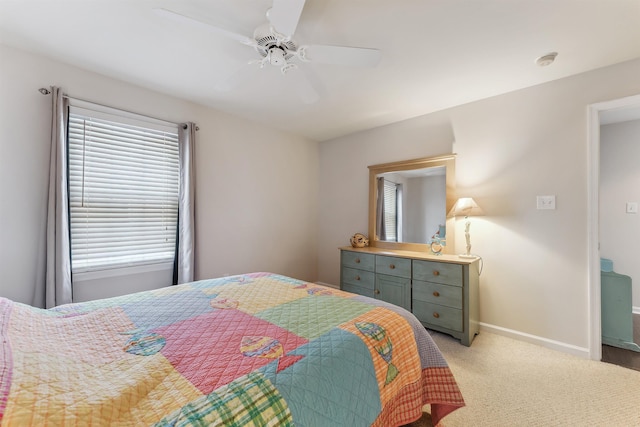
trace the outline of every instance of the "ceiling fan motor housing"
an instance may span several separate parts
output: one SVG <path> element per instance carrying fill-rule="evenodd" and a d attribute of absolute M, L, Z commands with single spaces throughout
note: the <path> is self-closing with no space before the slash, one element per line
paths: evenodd
<path fill-rule="evenodd" d="M 262 26 L 255 30 L 254 37 L 257 45 L 255 49 L 261 56 L 266 58 L 268 55 L 270 64 L 276 66 L 281 66 L 286 65 L 287 61 L 293 57 L 298 47 L 292 40 L 280 40 L 273 35 L 269 27 L 270 26 Z"/>

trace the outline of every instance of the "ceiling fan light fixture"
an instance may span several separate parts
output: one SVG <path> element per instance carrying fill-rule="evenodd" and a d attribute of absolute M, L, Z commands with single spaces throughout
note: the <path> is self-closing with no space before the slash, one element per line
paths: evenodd
<path fill-rule="evenodd" d="M 286 65 L 285 51 L 282 49 L 278 47 L 272 47 L 269 51 L 269 61 L 271 65 L 281 67 L 285 65 Z"/>
<path fill-rule="evenodd" d="M 281 68 L 281 73 L 284 75 L 291 70 L 299 68 L 298 67 L 296 64 L 288 63 Z"/>
<path fill-rule="evenodd" d="M 558 54 L 557 52 L 552 52 L 539 57 L 535 60 L 535 62 L 538 66 L 543 67 L 550 65 L 554 62 Z"/>

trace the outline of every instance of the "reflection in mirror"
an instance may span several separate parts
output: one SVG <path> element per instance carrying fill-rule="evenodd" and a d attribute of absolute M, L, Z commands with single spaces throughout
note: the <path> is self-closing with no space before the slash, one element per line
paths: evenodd
<path fill-rule="evenodd" d="M 455 202 L 455 155 L 449 155 L 370 166 L 369 236 L 371 246 L 394 249 L 427 251 L 431 248 L 430 244 L 435 241 L 444 243 L 443 253 L 452 253 L 452 243 L 447 249 L 446 242 L 453 242 L 453 227 L 447 227 L 446 214 Z"/>
<path fill-rule="evenodd" d="M 376 235 L 380 241 L 399 242 L 407 242 L 429 244 L 435 237 L 446 239 L 446 187 L 445 174 L 446 170 L 444 166 L 428 168 L 384 173 L 377 175 L 377 183 L 378 191 L 376 203 L 377 214 Z"/>

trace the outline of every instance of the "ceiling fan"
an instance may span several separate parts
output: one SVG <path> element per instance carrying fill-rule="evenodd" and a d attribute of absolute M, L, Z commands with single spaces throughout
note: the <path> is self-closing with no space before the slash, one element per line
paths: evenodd
<path fill-rule="evenodd" d="M 315 103 L 319 98 L 318 92 L 304 73 L 295 72 L 298 68 L 300 63 L 313 62 L 354 66 L 373 67 L 377 65 L 381 57 L 380 51 L 376 49 L 345 46 L 321 45 L 299 45 L 292 39 L 299 22 L 306 0 L 273 0 L 273 6 L 266 12 L 267 23 L 258 27 L 254 32 L 253 37 L 244 36 L 164 8 L 153 9 L 159 15 L 186 24 L 202 28 L 215 34 L 229 38 L 251 47 L 259 54 L 258 59 L 251 61 L 250 64 L 257 64 L 260 69 L 268 65 L 279 67 L 282 74 L 291 76 L 290 82 L 294 85 L 299 96 L 306 103 Z M 217 85 L 218 90 L 229 90 L 238 83 L 238 75 L 234 74 L 230 79 Z"/>

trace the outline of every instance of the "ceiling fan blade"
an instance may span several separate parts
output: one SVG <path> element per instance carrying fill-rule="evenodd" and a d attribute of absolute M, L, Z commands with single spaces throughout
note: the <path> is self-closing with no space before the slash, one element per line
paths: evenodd
<path fill-rule="evenodd" d="M 381 58 L 381 52 L 376 49 L 342 46 L 320 45 L 310 45 L 304 47 L 305 53 L 305 59 L 314 62 L 319 62 L 323 63 L 353 66 L 374 67 L 378 64 Z"/>
<path fill-rule="evenodd" d="M 190 17 L 178 13 L 167 9 L 159 8 L 154 8 L 154 12 L 160 16 L 164 17 L 177 22 L 199 28 L 206 31 L 229 38 L 250 46 L 255 46 L 256 42 L 252 38 L 226 30 Z"/>
<path fill-rule="evenodd" d="M 267 13 L 267 17 L 270 23 L 274 28 L 276 32 L 288 37 L 292 37 L 295 32 L 297 26 L 306 0 L 273 0 L 273 6 Z"/>
<path fill-rule="evenodd" d="M 297 67 L 286 72 L 285 76 L 287 81 L 291 84 L 300 99 L 306 104 L 312 104 L 317 102 L 320 97 L 318 92 L 308 77 Z"/>
<path fill-rule="evenodd" d="M 223 78 L 217 81 L 214 86 L 215 90 L 222 92 L 228 92 L 240 86 L 244 82 L 250 80 L 250 73 L 253 73 L 257 71 L 253 65 L 256 65 L 249 62 L 240 67 L 235 70 L 225 78 Z"/>

